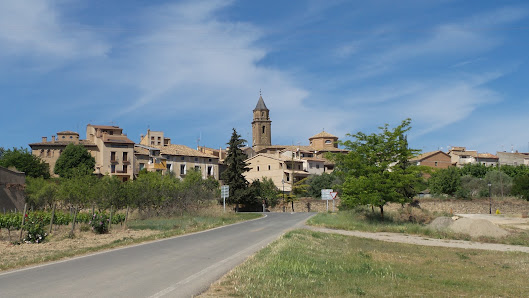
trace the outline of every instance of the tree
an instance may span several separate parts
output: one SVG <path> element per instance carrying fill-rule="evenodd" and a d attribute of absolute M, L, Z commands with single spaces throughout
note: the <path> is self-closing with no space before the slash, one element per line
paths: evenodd
<path fill-rule="evenodd" d="M 525 174 L 527 175 L 520 175 L 514 178 L 512 189 L 511 191 L 512 195 L 515 195 L 529 201 L 529 175 Z"/>
<path fill-rule="evenodd" d="M 461 172 L 458 168 L 454 167 L 448 167 L 450 168 L 443 169 L 433 172 L 431 176 L 428 181 L 431 192 L 435 194 L 445 194 L 453 196 L 461 187 Z"/>
<path fill-rule="evenodd" d="M 384 205 L 389 202 L 406 203 L 416 194 L 416 186 L 422 179 L 421 175 L 422 167 L 409 164 L 408 160 L 420 151 L 408 147 L 405 134 L 410 130 L 411 119 L 406 119 L 397 127 L 390 129 L 388 124 L 379 128 L 381 133 L 368 135 L 361 132 L 347 136 L 355 138 L 339 144 L 350 150 L 348 154 L 334 154 L 330 157 L 336 162 L 335 172 L 344 179 L 341 189 L 342 206 L 348 208 L 356 206 L 369 204 L 380 208 L 381 217 L 384 215 Z"/>
<path fill-rule="evenodd" d="M 51 208 L 57 196 L 58 187 L 56 181 L 52 179 L 45 179 L 41 177 L 36 178 L 28 177 L 26 180 L 26 186 L 25 190 L 27 199 L 29 204 L 33 207 L 38 208 L 46 207 L 47 206 Z"/>
<path fill-rule="evenodd" d="M 62 177 L 71 177 L 78 174 L 80 175 L 91 174 L 93 173 L 95 165 L 95 160 L 90 154 L 86 148 L 82 145 L 77 145 L 70 143 L 63 151 L 61 155 L 57 160 L 54 170 L 55 174 L 57 174 Z"/>
<path fill-rule="evenodd" d="M 230 140 L 228 143 L 228 154 L 225 161 L 227 168 L 222 174 L 221 177 L 225 184 L 229 185 L 229 194 L 228 203 L 236 203 L 236 208 L 238 211 L 239 204 L 243 203 L 247 196 L 246 191 L 248 186 L 248 182 L 243 174 L 249 170 L 247 163 L 244 161 L 248 158 L 241 149 L 246 141 L 236 132 L 235 128 L 233 128 L 233 132 Z"/>
<path fill-rule="evenodd" d="M 35 178 L 42 177 L 46 179 L 50 177 L 49 170 L 49 165 L 43 161 L 38 157 L 33 155 L 25 148 L 20 148 L 6 149 L 0 148 L 0 166 L 7 167 L 15 167 L 19 171 L 25 172 L 26 176 Z"/>
<path fill-rule="evenodd" d="M 337 176 L 333 174 L 324 173 L 319 175 L 310 176 L 308 181 L 309 187 L 307 190 L 308 195 L 314 198 L 321 198 L 321 189 L 333 189 L 337 184 L 341 184 L 341 182 Z"/>

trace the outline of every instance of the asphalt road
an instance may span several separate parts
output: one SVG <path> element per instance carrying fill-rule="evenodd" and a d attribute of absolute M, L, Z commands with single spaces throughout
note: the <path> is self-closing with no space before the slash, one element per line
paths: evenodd
<path fill-rule="evenodd" d="M 267 213 L 267 217 L 206 231 L 133 246 L 23 269 L 0 274 L 0 297 L 175 297 L 190 297 L 198 294 L 207 289 L 209 285 L 237 265 L 288 230 L 302 225 L 304 221 L 312 215 L 311 213 Z"/>

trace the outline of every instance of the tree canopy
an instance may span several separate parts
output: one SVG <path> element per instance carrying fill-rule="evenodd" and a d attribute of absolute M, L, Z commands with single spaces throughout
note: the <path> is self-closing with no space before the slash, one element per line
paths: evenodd
<path fill-rule="evenodd" d="M 0 166 L 8 168 L 9 167 L 15 167 L 19 171 L 23 172 L 29 177 L 35 178 L 39 177 L 48 178 L 50 177 L 49 170 L 49 165 L 36 156 L 31 154 L 28 149 L 24 148 L 18 148 L 8 149 L 0 148 Z"/>
<path fill-rule="evenodd" d="M 344 179 L 341 189 L 342 206 L 347 208 L 367 204 L 379 207 L 382 217 L 384 205 L 389 202 L 405 203 L 410 201 L 417 192 L 417 188 L 422 180 L 421 172 L 423 167 L 409 164 L 408 160 L 417 154 L 419 150 L 408 148 L 406 134 L 410 129 L 411 119 L 406 119 L 397 127 L 390 129 L 388 123 L 379 128 L 380 133 L 367 134 L 360 132 L 353 135 L 349 134 L 346 136 L 354 138 L 354 140 L 341 141 L 340 144 L 349 150 L 349 154 L 334 154 L 330 157 L 336 162 L 335 172 Z"/>
<path fill-rule="evenodd" d="M 71 177 L 77 175 L 82 175 L 89 174 L 93 173 L 95 165 L 95 159 L 90 154 L 86 148 L 82 145 L 76 145 L 71 143 L 64 149 L 61 155 L 57 160 L 54 170 L 55 174 L 57 174 L 62 177 Z"/>
<path fill-rule="evenodd" d="M 239 204 L 244 203 L 247 196 L 246 190 L 248 186 L 248 182 L 243 174 L 249 170 L 247 163 L 244 161 L 248 158 L 241 149 L 246 141 L 236 132 L 235 127 L 233 130 L 232 135 L 228 143 L 228 153 L 225 162 L 227 169 L 222 173 L 221 177 L 225 184 L 229 186 L 229 195 L 228 202 L 237 204 L 237 209 Z"/>

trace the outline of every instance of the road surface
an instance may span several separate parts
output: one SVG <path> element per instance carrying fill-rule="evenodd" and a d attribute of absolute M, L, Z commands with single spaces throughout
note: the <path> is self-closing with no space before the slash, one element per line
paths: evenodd
<path fill-rule="evenodd" d="M 302 225 L 314 213 L 267 213 L 267 217 L 211 230 L 103 252 L 76 258 L 8 272 L 0 274 L 0 297 L 173 297 L 190 297 L 198 294 L 207 289 L 209 285 L 237 265 L 288 230 Z"/>

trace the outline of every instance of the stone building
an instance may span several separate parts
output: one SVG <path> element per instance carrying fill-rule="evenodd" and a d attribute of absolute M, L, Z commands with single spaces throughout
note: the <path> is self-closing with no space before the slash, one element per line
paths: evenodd
<path fill-rule="evenodd" d="M 277 187 L 286 191 L 291 191 L 293 184 L 298 181 L 311 175 L 320 175 L 324 173 L 331 173 L 334 169 L 334 164 L 325 158 L 327 153 L 346 153 L 349 151 L 338 148 L 338 137 L 327 132 L 323 131 L 309 138 L 309 146 L 277 145 L 272 145 L 271 138 L 271 125 L 270 112 L 266 105 L 261 95 L 253 112 L 252 131 L 252 147 L 243 148 L 243 150 L 248 157 L 247 162 L 251 170 L 243 175 L 250 181 L 266 177 L 272 179 Z"/>
<path fill-rule="evenodd" d="M 0 212 L 6 212 L 18 210 L 20 211 L 23 210 L 25 202 L 25 175 L 23 172 L 19 172 L 15 170 L 0 167 Z"/>

